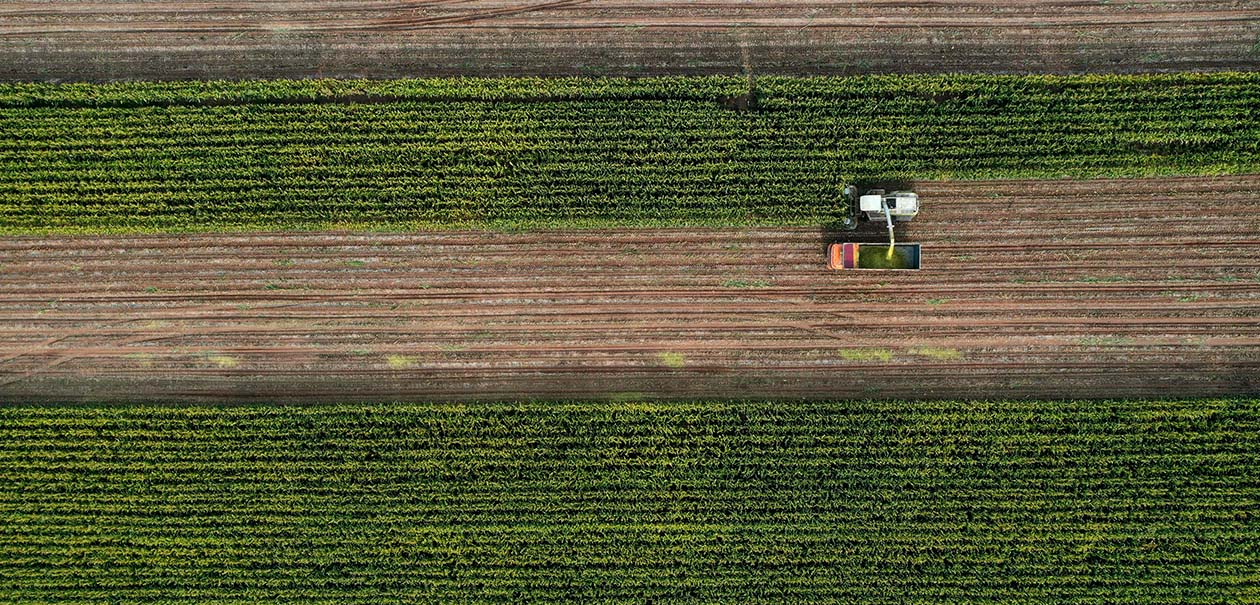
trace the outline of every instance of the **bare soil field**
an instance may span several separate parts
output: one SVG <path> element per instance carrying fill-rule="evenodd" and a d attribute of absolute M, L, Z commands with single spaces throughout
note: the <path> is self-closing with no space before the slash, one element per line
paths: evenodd
<path fill-rule="evenodd" d="M 735 73 L 826 74 L 936 72 L 1005 73 L 1130 72 L 1245 69 L 1260 67 L 1260 9 L 1254 2 L 1231 0 L 1013 0 L 955 1 L 861 0 L 777 1 L 511 0 L 196 2 L 66 0 L 6 2 L 0 9 L 0 80 L 79 81 L 339 77 L 413 77 L 451 75 L 639 75 Z"/>
<path fill-rule="evenodd" d="M 832 240 L 882 241 L 882 226 L 867 224 L 855 234 L 808 229 L 694 229 L 513 233 L 324 233 L 54 238 L 22 237 L 0 240 L 0 397 L 2 401 L 153 400 L 241 401 L 466 400 L 542 398 L 871 397 L 1108 397 L 1257 394 L 1260 385 L 1260 175 L 1237 177 L 1088 181 L 1020 181 L 920 183 L 925 209 L 898 239 L 924 244 L 924 269 L 918 272 L 831 272 L 824 268 L 824 245 Z"/>

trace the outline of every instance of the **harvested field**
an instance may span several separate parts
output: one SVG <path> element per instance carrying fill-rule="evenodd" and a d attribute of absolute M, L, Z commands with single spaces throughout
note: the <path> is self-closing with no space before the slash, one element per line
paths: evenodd
<path fill-rule="evenodd" d="M 824 244 L 851 236 L 801 228 L 572 231 L 524 233 L 305 233 L 57 238 L 16 236 L 0 242 L 0 401 L 146 400 L 223 401 L 469 400 L 598 398 L 1101 397 L 1255 394 L 1260 387 L 1260 176 L 1132 180 L 919 183 L 926 210 L 898 238 L 924 244 L 924 270 L 916 273 L 832 273 L 824 269 Z M 881 241 L 881 226 L 868 225 L 854 240 Z"/>
<path fill-rule="evenodd" d="M 74 0 L 54 2 L 8 1 L 0 11 L 0 80 L 71 80 L 206 79 L 342 77 L 406 77 L 448 75 L 641 75 L 738 73 L 831 74 L 878 73 L 1056 73 L 1252 69 L 1259 64 L 1260 12 L 1254 3 L 1234 0 L 1108 0 L 915 2 L 903 0 L 650 2 L 639 0 L 488 0 L 453 2 L 187 2 Z"/>

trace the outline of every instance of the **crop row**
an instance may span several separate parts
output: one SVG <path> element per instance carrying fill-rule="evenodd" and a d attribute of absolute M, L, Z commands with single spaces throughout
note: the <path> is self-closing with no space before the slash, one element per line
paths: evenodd
<path fill-rule="evenodd" d="M 553 100 L 632 99 L 708 99 L 733 96 L 746 92 L 746 81 L 739 77 L 604 78 L 472 78 L 376 80 L 324 80 L 183 82 L 50 85 L 41 83 L 0 85 L 0 106 L 120 107 L 183 104 L 286 102 L 320 102 L 347 98 L 367 100 L 416 99 L 431 100 L 480 99 L 498 101 L 525 99 Z M 1049 94 L 1085 95 L 1102 90 L 1118 94 L 1157 97 L 1186 96 L 1204 85 L 1254 88 L 1255 73 L 1182 73 L 1142 76 L 1120 75 L 1050 76 L 870 76 L 859 78 L 820 77 L 816 78 L 761 77 L 757 86 L 769 94 L 837 98 L 864 98 L 873 94 L 904 95 L 909 87 L 921 94 L 975 94 L 1017 90 L 1026 95 Z"/>
<path fill-rule="evenodd" d="M 969 602 L 1245 602 L 1258 588 L 1260 528 L 1253 521 L 1260 490 L 1260 400 L 1049 402 L 628 403 L 283 407 L 0 407 L 0 602 L 225 602 L 285 600 L 318 603 L 605 601 L 609 602 L 942 603 Z"/>
<path fill-rule="evenodd" d="M 750 106 L 731 100 L 750 90 L 740 78 L 558 79 L 150 83 L 95 85 L 0 84 L 0 233 L 316 228 L 334 226 L 381 228 L 513 227 L 583 225 L 814 225 L 836 221 L 847 212 L 838 194 L 841 183 L 944 179 L 1093 177 L 1260 172 L 1260 125 L 1252 117 L 1260 101 L 1260 74 L 1221 73 L 1161 76 L 1017 77 L 982 76 L 759 79 Z"/>

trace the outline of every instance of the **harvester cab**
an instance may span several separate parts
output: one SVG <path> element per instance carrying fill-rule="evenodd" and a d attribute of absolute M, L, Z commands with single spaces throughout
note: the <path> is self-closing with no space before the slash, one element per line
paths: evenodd
<path fill-rule="evenodd" d="M 917 216 L 919 209 L 918 195 L 912 192 L 898 191 L 887 193 L 881 189 L 874 189 L 859 197 L 857 210 L 869 220 L 886 223 L 889 240 L 889 244 L 833 243 L 828 248 L 828 268 L 835 270 L 857 269 L 862 270 L 918 270 L 920 266 L 920 244 L 896 244 L 894 222 L 907 222 Z M 846 186 L 843 192 L 851 204 L 857 190 L 851 186 Z"/>
<path fill-rule="evenodd" d="M 869 220 L 878 221 L 893 220 L 899 222 L 906 222 L 917 216 L 919 209 L 918 195 L 912 192 L 896 191 L 886 194 L 881 188 L 867 192 L 859 198 L 859 210 L 864 213 Z"/>

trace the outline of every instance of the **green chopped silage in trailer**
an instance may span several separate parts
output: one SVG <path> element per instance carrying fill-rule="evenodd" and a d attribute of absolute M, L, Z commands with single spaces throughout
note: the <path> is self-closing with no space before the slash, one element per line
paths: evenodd
<path fill-rule="evenodd" d="M 258 602 L 349 603 L 490 602 L 972 603 L 1247 602 L 1260 591 L 1260 525 L 1255 521 L 1260 492 L 1260 400 L 1099 402 L 923 402 L 438 405 L 292 407 L 9 407 L 0 411 L 0 602 Z"/>
<path fill-rule="evenodd" d="M 746 79 L 734 77 L 622 79 L 452 79 L 377 81 L 171 82 L 90 85 L 0 84 L 0 233 L 40 233 L 318 229 L 530 228 L 707 225 L 821 225 L 837 223 L 845 214 L 841 183 L 877 180 L 1092 177 L 1253 173 L 1260 171 L 1260 73 L 1218 73 L 1132 76 L 915 76 L 760 78 L 749 110 Z"/>
<path fill-rule="evenodd" d="M 858 246 L 857 269 L 893 270 L 918 270 L 921 266 L 921 252 L 918 244 L 908 245 L 903 244 L 891 246 L 876 244 L 862 244 Z"/>

